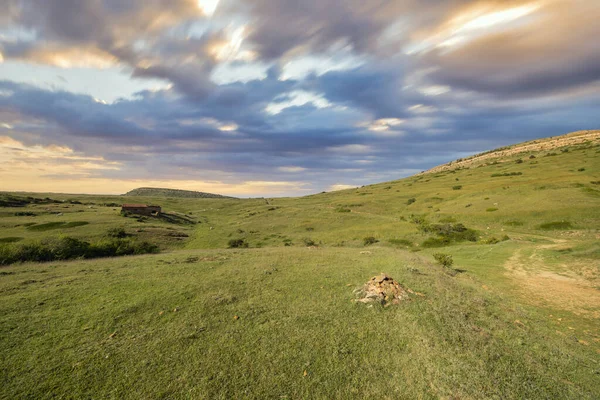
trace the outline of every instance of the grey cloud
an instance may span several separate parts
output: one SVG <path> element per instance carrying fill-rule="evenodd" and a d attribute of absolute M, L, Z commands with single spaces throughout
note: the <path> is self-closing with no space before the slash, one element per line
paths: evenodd
<path fill-rule="evenodd" d="M 578 1 L 549 3 L 531 23 L 508 31 L 483 37 L 451 51 L 437 51 L 427 54 L 421 61 L 423 66 L 437 68 L 429 77 L 435 82 L 442 83 L 453 87 L 501 96 L 532 96 L 563 91 L 600 80 L 600 42 L 592 38 L 600 37 L 600 25 L 596 22 L 600 16 L 600 7 L 597 2 Z"/>

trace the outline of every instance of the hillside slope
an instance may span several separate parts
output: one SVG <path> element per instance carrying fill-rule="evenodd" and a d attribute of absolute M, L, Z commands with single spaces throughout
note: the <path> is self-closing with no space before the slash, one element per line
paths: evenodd
<path fill-rule="evenodd" d="M 600 141 L 600 130 L 584 130 L 563 135 L 535 140 L 512 145 L 488 151 L 468 157 L 450 162 L 430 169 L 423 173 L 432 173 L 466 167 L 492 159 L 503 158 L 524 153 L 536 153 L 542 151 L 551 151 L 555 149 L 565 148 L 572 145 L 578 145 L 586 143 L 592 143 Z"/>
<path fill-rule="evenodd" d="M 195 220 L 195 225 L 176 225 L 154 218 L 126 218 L 114 203 L 138 200 L 134 197 L 31 194 L 28 200 L 9 198 L 0 210 L 0 243 L 29 246 L 53 236 L 82 238 L 101 242 L 117 227 L 123 227 L 128 238 L 157 242 L 165 252 L 153 255 L 8 265 L 0 269 L 0 341 L 0 357 L 3 361 L 2 393 L 5 398 L 94 397 L 119 398 L 406 398 L 599 399 L 600 337 L 600 141 L 597 137 L 565 142 L 569 135 L 553 139 L 553 148 L 540 146 L 516 153 L 494 151 L 492 156 L 399 180 L 298 198 L 254 199 L 148 197 L 143 199 Z M 389 307 L 354 302 L 356 289 L 382 271 L 413 291 L 407 301 Z M 454 264 L 441 266 L 434 256 L 439 253 Z"/>

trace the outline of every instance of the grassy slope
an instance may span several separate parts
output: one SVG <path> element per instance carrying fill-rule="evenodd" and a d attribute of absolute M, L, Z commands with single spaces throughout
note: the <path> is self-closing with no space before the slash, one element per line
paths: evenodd
<path fill-rule="evenodd" d="M 28 397 L 205 398 L 342 398 L 379 396 L 385 398 L 598 398 L 600 331 L 597 304 L 565 297 L 564 304 L 544 296 L 545 287 L 523 286 L 521 281 L 544 282 L 548 274 L 577 280 L 585 299 L 596 299 L 599 273 L 600 185 L 590 183 L 600 181 L 600 147 L 584 145 L 545 158 L 543 152 L 501 158 L 502 163 L 442 173 L 433 173 L 356 189 L 292 199 L 145 199 L 166 209 L 194 215 L 199 225 L 180 227 L 153 220 L 142 222 L 118 216 L 110 207 L 73 206 L 62 216 L 14 217 L 14 211 L 38 210 L 44 206 L 0 210 L 1 237 L 16 236 L 31 240 L 59 232 L 85 238 L 100 237 L 108 227 L 124 225 L 128 231 L 156 239 L 166 248 L 188 247 L 167 254 L 113 259 L 9 266 L 0 270 L 0 355 L 4 361 L 1 392 L 4 398 Z M 371 309 L 351 302 L 353 289 L 381 270 L 426 296 L 396 307 Z M 410 214 L 424 215 L 431 223 L 452 219 L 478 231 L 483 240 L 432 250 L 419 246 L 426 238 L 409 219 Z M 48 232 L 31 232 L 19 224 L 29 221 L 89 221 L 89 225 Z M 431 262 L 434 250 L 452 254 L 463 273 L 451 278 Z M 243 238 L 260 249 L 223 250 L 230 238 Z M 575 229 L 549 231 L 538 229 L 541 223 L 569 220 Z M 115 197 L 48 195 L 55 198 L 100 202 L 118 201 Z M 192 234 L 186 241 L 168 241 L 163 234 L 172 228 Z M 374 236 L 381 241 L 368 249 L 372 254 L 362 254 L 364 236 Z M 487 238 L 507 234 L 512 239 L 491 246 L 480 243 Z M 412 243 L 412 252 L 389 243 L 388 239 L 405 239 Z M 319 249 L 306 249 L 304 237 L 323 244 Z M 519 176 L 491 178 L 491 173 L 522 172 Z M 521 275 L 506 273 L 513 261 Z"/>

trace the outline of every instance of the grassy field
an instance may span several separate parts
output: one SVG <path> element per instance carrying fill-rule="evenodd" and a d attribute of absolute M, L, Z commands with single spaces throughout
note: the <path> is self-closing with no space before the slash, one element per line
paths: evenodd
<path fill-rule="evenodd" d="M 14 264 L 0 268 L 0 342 L 2 398 L 366 398 L 600 398 L 600 146 L 597 140 L 553 148 L 529 149 L 527 153 L 508 153 L 455 168 L 364 187 L 297 198 L 253 199 L 196 199 L 18 193 L 0 195 L 5 206 L 11 197 L 54 200 L 0 208 L 0 246 L 23 246 L 56 237 L 70 237 L 93 242 L 104 240 L 114 228 L 123 229 L 131 239 L 156 243 L 162 254 L 39 263 Z M 419 294 L 395 307 L 371 306 L 354 302 L 354 290 L 382 271 Z M 159 204 L 176 219 L 123 217 L 117 204 L 129 202 Z M 434 262 L 433 253 L 446 253 L 454 258 L 453 273 Z M 249 248 L 226 248 L 235 239 Z"/>

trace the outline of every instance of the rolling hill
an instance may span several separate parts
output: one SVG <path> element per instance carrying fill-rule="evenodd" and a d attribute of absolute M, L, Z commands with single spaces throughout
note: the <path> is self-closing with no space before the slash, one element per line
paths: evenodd
<path fill-rule="evenodd" d="M 129 240 L 147 240 L 160 246 L 162 253 L 123 257 L 19 263 L 0 267 L 0 356 L 4 361 L 2 396 L 8 398 L 92 397 L 123 398 L 431 398 L 535 398 L 594 399 L 600 397 L 600 162 L 600 131 L 587 131 L 499 149 L 441 166 L 412 177 L 345 190 L 296 198 L 254 199 L 147 197 L 167 210 L 193 218 L 195 225 L 177 225 L 155 218 L 125 218 L 112 202 L 134 201 L 136 197 L 29 194 L 13 195 L 0 210 L 0 247 L 33 251 L 51 237 L 71 237 L 101 245 L 116 228 L 122 228 Z M 392 305 L 356 303 L 356 290 L 382 271 L 412 291 L 408 300 Z M 44 199 L 44 203 L 22 200 L 26 196 Z M 435 260 L 451 260 L 452 265 L 443 265 Z"/>
<path fill-rule="evenodd" d="M 202 192 L 185 190 L 175 189 L 159 188 L 141 187 L 143 188 L 137 188 L 130 191 L 122 196 L 128 196 L 135 197 L 133 196 L 156 197 L 162 197 L 185 198 L 231 198 L 233 197 Z"/>

